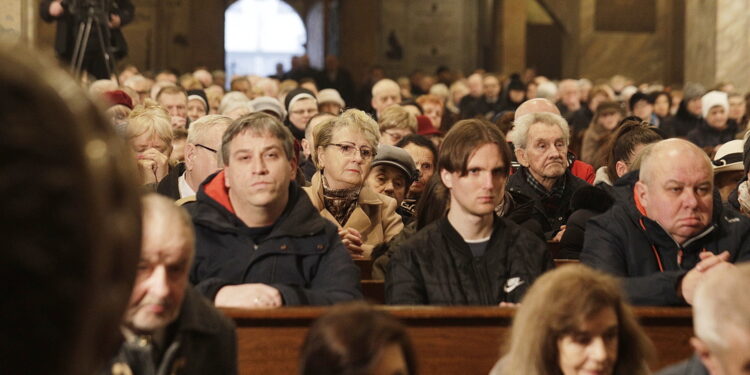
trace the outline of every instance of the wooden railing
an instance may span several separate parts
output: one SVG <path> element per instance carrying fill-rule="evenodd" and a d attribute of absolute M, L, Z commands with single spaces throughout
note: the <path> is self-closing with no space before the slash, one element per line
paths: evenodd
<path fill-rule="evenodd" d="M 392 307 L 378 306 L 401 320 L 406 326 L 415 348 L 421 374 L 486 374 L 498 358 L 501 345 L 506 338 L 515 310 L 511 308 L 473 307 Z M 227 309 L 223 311 L 237 323 L 239 374 L 296 374 L 299 350 L 308 329 L 312 322 L 327 310 L 322 307 L 301 307 L 270 310 L 249 310 Z M 689 357 L 693 353 L 688 341 L 692 334 L 692 318 L 690 308 L 634 308 L 641 323 L 657 348 L 658 358 L 654 370 Z"/>

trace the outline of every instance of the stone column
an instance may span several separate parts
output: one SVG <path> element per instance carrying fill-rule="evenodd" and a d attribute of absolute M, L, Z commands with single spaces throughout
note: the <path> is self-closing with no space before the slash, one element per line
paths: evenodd
<path fill-rule="evenodd" d="M 748 32 L 750 27 L 750 0 L 698 0 L 686 2 L 685 37 L 685 82 L 698 82 L 709 88 L 719 82 L 732 82 L 740 92 L 746 92 L 750 87 L 750 36 Z"/>
<path fill-rule="evenodd" d="M 525 0 L 501 0 L 496 5 L 496 11 L 495 15 L 497 24 L 495 42 L 495 67 L 500 72 L 508 74 L 516 72 L 521 74 L 526 66 L 526 37 L 527 5 Z"/>
<path fill-rule="evenodd" d="M 2 0 L 0 3 L 0 39 L 7 42 L 19 42 L 34 45 L 36 36 L 35 29 L 38 18 L 37 6 L 37 2 L 33 0 Z"/>

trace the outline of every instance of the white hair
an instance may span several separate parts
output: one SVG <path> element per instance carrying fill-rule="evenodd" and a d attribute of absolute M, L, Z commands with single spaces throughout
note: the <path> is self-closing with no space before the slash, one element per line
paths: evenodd
<path fill-rule="evenodd" d="M 537 89 L 536 98 L 542 98 L 547 99 L 553 102 L 557 100 L 558 92 L 557 87 L 554 82 L 550 81 L 545 81 L 537 85 Z"/>
<path fill-rule="evenodd" d="M 389 89 L 394 89 L 400 93 L 400 87 L 395 81 L 385 78 L 378 81 L 373 87 L 371 92 L 373 97 L 376 97 L 382 94 L 383 91 Z"/>
<path fill-rule="evenodd" d="M 233 91 L 226 93 L 222 98 L 218 110 L 219 114 L 224 114 L 230 111 L 228 107 L 236 108 L 238 103 L 249 103 L 250 99 L 242 92 Z"/>
<path fill-rule="evenodd" d="M 518 148 L 525 149 L 527 145 L 529 129 L 535 124 L 540 123 L 551 126 L 559 126 L 562 131 L 564 140 L 566 145 L 569 145 L 570 132 L 568 122 L 562 117 L 555 114 L 543 112 L 538 112 L 536 113 L 530 113 L 522 116 L 518 119 L 514 121 L 514 126 L 513 131 L 510 135 L 511 141 L 517 149 Z"/>
<path fill-rule="evenodd" d="M 188 131 L 187 142 L 193 144 L 205 142 L 205 134 L 214 128 L 221 127 L 225 130 L 234 121 L 230 118 L 222 115 L 207 115 L 191 123 Z"/>

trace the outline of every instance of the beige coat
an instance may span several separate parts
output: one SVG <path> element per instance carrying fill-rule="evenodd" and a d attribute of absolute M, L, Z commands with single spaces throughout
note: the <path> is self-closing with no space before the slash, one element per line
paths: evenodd
<path fill-rule="evenodd" d="M 379 244 L 390 240 L 403 230 L 403 223 L 400 216 L 396 212 L 397 204 L 395 199 L 375 192 L 365 185 L 360 192 L 357 205 L 343 228 L 352 228 L 360 232 L 364 243 L 362 247 L 366 258 L 370 256 L 374 247 Z M 322 180 L 319 171 L 312 177 L 311 186 L 302 188 L 308 195 L 314 207 L 319 210 L 321 215 L 338 226 L 342 227 L 324 206 Z"/>

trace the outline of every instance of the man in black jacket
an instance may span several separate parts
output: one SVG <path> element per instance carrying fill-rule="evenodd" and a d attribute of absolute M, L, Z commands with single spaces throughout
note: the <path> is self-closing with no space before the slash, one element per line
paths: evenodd
<path fill-rule="evenodd" d="M 83 7 L 75 11 L 85 14 L 73 14 L 68 0 L 40 0 L 39 5 L 39 12 L 42 19 L 46 22 L 57 21 L 55 48 L 56 53 L 61 60 L 69 63 L 72 59 L 80 23 L 86 20 L 85 13 L 87 9 Z M 103 40 L 105 47 L 109 49 L 115 59 L 121 59 L 127 55 L 127 44 L 120 28 L 131 22 L 135 14 L 135 8 L 130 0 L 111 0 L 111 9 L 103 9 L 109 13 L 109 21 L 101 26 L 107 28 L 109 32 L 101 30 L 103 39 L 108 33 L 111 40 Z M 107 64 L 100 46 L 94 23 L 88 42 L 83 61 L 82 69 L 88 72 L 98 79 L 108 79 Z M 78 3 L 85 4 L 89 3 L 82 0 Z M 98 0 L 95 4 L 102 3 Z"/>
<path fill-rule="evenodd" d="M 588 186 L 587 182 L 573 175 L 568 167 L 569 128 L 567 122 L 559 115 L 543 112 L 532 112 L 518 117 L 511 136 L 517 158 L 522 167 L 509 178 L 507 188 L 510 192 L 523 195 L 534 201 L 534 217 L 541 225 L 547 239 L 558 243 L 564 232 L 564 226 L 572 211 L 570 203 L 574 192 L 583 186 Z"/>
<path fill-rule="evenodd" d="M 582 263 L 623 278 L 623 287 L 633 303 L 640 305 L 680 305 L 691 303 L 694 290 L 705 274 L 726 266 L 728 262 L 738 262 L 750 259 L 750 221 L 735 211 L 723 208 L 718 194 L 714 194 L 711 162 L 703 151 L 691 143 L 677 139 L 669 139 L 658 143 L 644 152 L 639 178 L 634 187 L 632 198 L 618 203 L 607 212 L 590 220 L 587 224 L 581 259 Z"/>
<path fill-rule="evenodd" d="M 359 272 L 339 238 L 336 226 L 320 216 L 307 196 L 293 180 L 297 167 L 294 155 L 294 139 L 290 131 L 277 119 L 265 113 L 255 113 L 232 123 L 223 135 L 221 150 L 225 170 L 208 177 L 199 189 L 196 202 L 185 205 L 193 217 L 196 233 L 196 257 L 191 272 L 190 279 L 199 291 L 221 307 L 270 308 L 285 305 L 325 305 L 362 298 L 359 283 Z"/>
<path fill-rule="evenodd" d="M 493 126 L 481 120 L 472 119 L 459 122 L 449 131 L 440 150 L 439 165 L 441 181 L 450 192 L 450 206 L 447 216 L 430 224 L 396 248 L 388 266 L 385 285 L 385 299 L 388 304 L 473 305 L 496 305 L 504 302 L 517 303 L 536 278 L 552 265 L 545 244 L 533 234 L 510 221 L 496 216 L 494 210 L 502 198 L 510 164 L 510 151 L 502 134 Z"/>
<path fill-rule="evenodd" d="M 194 250 L 194 238 L 192 225 L 189 215 L 170 200 L 154 193 L 143 197 L 143 233 L 141 255 L 134 285 L 121 329 L 124 337 L 118 353 L 101 374 L 210 374 L 233 375 L 237 373 L 235 325 L 188 284 L 188 273 Z"/>

